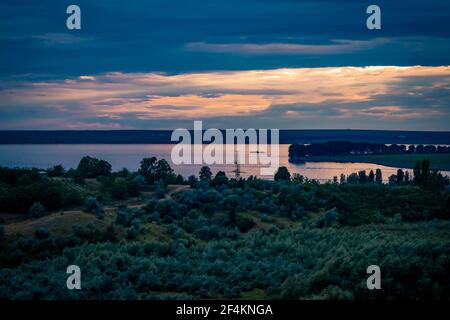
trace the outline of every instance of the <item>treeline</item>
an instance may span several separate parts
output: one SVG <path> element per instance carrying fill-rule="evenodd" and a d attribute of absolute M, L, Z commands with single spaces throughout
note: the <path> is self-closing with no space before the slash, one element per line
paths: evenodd
<path fill-rule="evenodd" d="M 386 154 L 399 154 L 406 153 L 410 154 L 415 153 L 419 154 L 432 153 L 450 153 L 450 147 L 446 146 L 422 145 L 408 145 L 410 146 L 394 144 L 389 145 L 376 143 L 350 142 L 345 141 L 329 141 L 331 142 L 315 143 L 307 145 L 299 144 L 292 144 L 289 148 L 289 158 L 292 160 L 301 160 L 301 158 L 313 156 L 332 156 L 355 155 Z"/>
<path fill-rule="evenodd" d="M 421 161 L 417 161 L 413 170 L 413 176 L 410 175 L 409 171 L 401 169 L 397 169 L 397 173 L 388 177 L 388 184 L 402 186 L 413 185 L 421 187 L 425 189 L 434 190 L 441 190 L 450 184 L 449 177 L 443 175 L 436 169 L 430 170 L 430 161 L 426 159 Z M 371 170 L 367 175 L 367 170 L 362 170 L 356 173 L 353 173 L 347 176 L 341 174 L 339 178 L 336 175 L 333 179 L 333 183 L 365 184 L 370 183 L 383 184 L 383 177 L 381 169 L 376 169 L 376 171 Z"/>

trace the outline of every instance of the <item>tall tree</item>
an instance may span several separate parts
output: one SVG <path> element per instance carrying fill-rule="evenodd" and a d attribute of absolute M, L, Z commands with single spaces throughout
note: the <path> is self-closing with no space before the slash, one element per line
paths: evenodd
<path fill-rule="evenodd" d="M 376 169 L 375 178 L 375 182 L 379 184 L 382 184 L 383 180 L 382 175 L 382 171 L 380 169 Z"/>
<path fill-rule="evenodd" d="M 210 182 L 212 179 L 212 173 L 209 167 L 207 166 L 203 166 L 200 171 L 199 174 L 200 180 L 203 181 Z"/>
<path fill-rule="evenodd" d="M 370 170 L 368 178 L 368 182 L 370 183 L 374 183 L 375 181 L 375 175 L 373 171 L 374 170 Z"/>
<path fill-rule="evenodd" d="M 404 173 L 402 169 L 398 169 L 397 171 L 396 180 L 396 184 L 399 185 L 403 184 L 404 180 Z"/>
<path fill-rule="evenodd" d="M 150 184 L 154 184 L 154 183 L 156 179 L 157 161 L 157 157 L 153 157 L 149 158 L 143 158 L 140 164 L 140 168 L 138 171 L 139 174 L 145 177 L 146 181 Z"/>

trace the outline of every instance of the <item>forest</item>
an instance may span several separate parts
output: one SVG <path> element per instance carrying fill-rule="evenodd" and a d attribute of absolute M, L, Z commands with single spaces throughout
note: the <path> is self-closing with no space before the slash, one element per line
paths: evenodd
<path fill-rule="evenodd" d="M 289 172 L 286 167 L 280 167 L 271 181 L 253 177 L 236 179 L 227 177 L 223 171 L 213 174 L 209 167 L 203 167 L 197 176 L 184 177 L 175 173 L 166 160 L 153 157 L 141 160 L 139 171 L 131 172 L 125 169 L 113 173 L 108 161 L 84 156 L 77 168 L 68 170 L 59 165 L 44 171 L 36 169 L 0 168 L 0 299 L 308 299 L 450 299 L 450 198 L 449 179 L 434 169 L 427 158 L 417 162 L 412 176 L 400 169 L 383 184 L 383 171 L 361 171 L 323 183 Z M 82 290 L 68 290 L 66 286 L 66 267 L 78 264 L 82 273 Z M 366 286 L 368 265 L 379 265 L 382 271 L 382 290 L 368 290 Z"/>

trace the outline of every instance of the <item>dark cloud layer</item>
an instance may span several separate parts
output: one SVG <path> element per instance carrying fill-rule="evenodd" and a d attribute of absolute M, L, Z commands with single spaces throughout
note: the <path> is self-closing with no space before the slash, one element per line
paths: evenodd
<path fill-rule="evenodd" d="M 345 85 L 346 77 L 333 78 L 336 83 L 321 83 L 334 71 L 320 70 L 317 78 L 306 68 L 303 73 L 318 82 L 317 86 L 301 83 L 303 68 L 354 66 L 450 66 L 450 4 L 449 0 L 376 1 L 382 12 L 382 30 L 369 31 L 366 27 L 366 8 L 373 2 L 354 0 L 335 1 L 271 0 L 151 0 L 143 1 L 100 0 L 92 1 L 40 0 L 2 0 L 0 7 L 0 125 L 6 129 L 53 128 L 171 128 L 189 125 L 191 120 L 201 118 L 215 127 L 240 126 L 294 128 L 348 128 L 450 130 L 448 70 L 426 69 L 426 74 L 422 75 L 399 69 L 388 70 L 390 76 L 374 80 L 373 74 L 361 78 L 361 83 Z M 288 76 L 290 70 L 297 75 L 297 80 L 278 86 L 270 80 L 258 83 L 258 76 L 238 72 L 246 70 L 269 70 L 264 76 Z M 66 28 L 66 7 L 72 4 L 80 5 L 82 14 L 82 30 L 70 31 Z M 226 77 L 242 77 L 242 85 L 231 85 Z M 359 77 L 362 70 L 347 71 L 349 77 Z M 358 86 L 367 86 L 369 94 L 359 90 Z M 317 101 L 300 101 L 303 97 L 313 98 Z"/>
<path fill-rule="evenodd" d="M 449 65 L 450 50 L 449 39 L 450 2 L 434 0 L 428 1 L 376 1 L 382 11 L 382 30 L 370 31 L 365 27 L 366 9 L 370 3 L 361 1 L 227 0 L 203 0 L 185 1 L 165 0 L 137 1 L 101 0 L 93 1 L 81 0 L 75 1 L 82 9 L 82 30 L 70 31 L 65 28 L 66 8 L 72 1 L 1 1 L 0 9 L 0 77 L 29 73 L 61 77 L 114 71 L 133 72 L 146 71 L 183 72 L 204 70 L 245 69 L 267 69 L 285 67 L 295 67 L 387 65 Z"/>

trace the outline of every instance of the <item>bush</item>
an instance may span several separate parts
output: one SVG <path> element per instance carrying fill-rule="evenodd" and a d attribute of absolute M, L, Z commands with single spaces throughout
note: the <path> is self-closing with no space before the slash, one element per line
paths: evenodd
<path fill-rule="evenodd" d="M 98 218 L 102 219 L 104 216 L 104 212 L 103 208 L 96 198 L 92 197 L 88 197 L 85 202 L 85 211 L 91 213 L 95 214 Z"/>
<path fill-rule="evenodd" d="M 5 236 L 4 225 L 0 224 L 0 244 L 5 238 Z"/>
<path fill-rule="evenodd" d="M 35 202 L 30 208 L 28 212 L 28 215 L 32 218 L 37 218 L 41 217 L 45 215 L 46 211 L 44 207 L 40 202 Z"/>
<path fill-rule="evenodd" d="M 56 165 L 51 168 L 47 169 L 47 175 L 50 177 L 57 177 L 64 176 L 65 172 L 65 170 L 63 166 L 59 164 L 60 165 Z"/>
<path fill-rule="evenodd" d="M 35 231 L 35 235 L 36 239 L 40 240 L 44 240 L 49 238 L 50 237 L 50 233 L 46 228 L 40 227 Z"/>
<path fill-rule="evenodd" d="M 127 181 L 122 178 L 118 178 L 114 180 L 114 181 L 111 185 L 109 190 L 112 198 L 118 200 L 125 200 L 127 197 L 128 190 L 127 189 Z"/>

